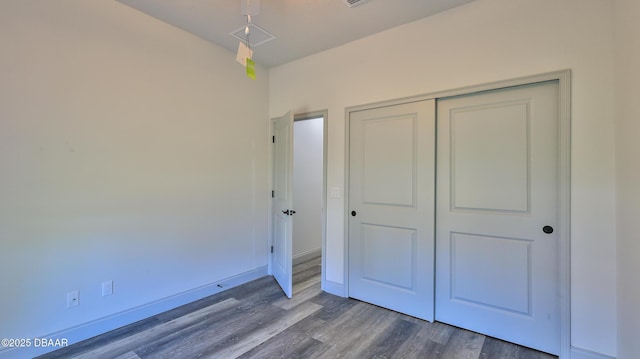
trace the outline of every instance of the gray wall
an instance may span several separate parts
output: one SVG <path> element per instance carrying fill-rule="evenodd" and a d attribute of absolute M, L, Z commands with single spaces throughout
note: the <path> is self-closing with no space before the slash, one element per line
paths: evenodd
<path fill-rule="evenodd" d="M 638 68 L 640 61 L 640 3 L 636 0 L 616 0 L 614 4 L 615 12 L 616 100 L 616 142 L 617 242 L 618 264 L 618 358 L 640 358 L 640 342 L 638 338 L 640 331 L 640 287 L 638 277 L 640 270 L 640 199 L 640 142 L 638 138 L 640 131 L 640 108 L 637 102 L 640 97 L 640 72 Z"/>
<path fill-rule="evenodd" d="M 267 265 L 268 91 L 267 72 L 258 67 L 258 81 L 247 79 L 243 68 L 235 62 L 235 55 L 115 1 L 19 1 L 0 1 L 0 231 L 0 284 L 0 338 L 29 338 L 44 336 L 131 310 L 138 310 L 158 300 L 180 295 L 223 279 L 260 269 Z M 66 292 L 80 290 L 80 306 L 66 309 Z M 101 297 L 101 281 L 114 280 L 114 295 Z"/>

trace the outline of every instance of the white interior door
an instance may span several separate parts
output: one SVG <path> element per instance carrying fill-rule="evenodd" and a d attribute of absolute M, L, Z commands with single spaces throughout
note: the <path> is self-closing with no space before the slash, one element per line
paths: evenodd
<path fill-rule="evenodd" d="M 295 212 L 292 207 L 293 203 L 293 116 L 291 111 L 282 117 L 272 119 L 273 147 L 273 165 L 272 224 L 271 266 L 274 277 L 288 297 L 292 298 L 292 217 Z"/>
<path fill-rule="evenodd" d="M 349 154 L 349 222 L 348 255 L 349 261 L 348 290 L 349 296 L 420 318 L 432 321 L 434 308 L 434 242 L 435 100 L 422 101 L 353 112 L 349 116 L 350 135 Z"/>
<path fill-rule="evenodd" d="M 444 322 L 554 354 L 560 350 L 559 310 L 558 241 L 557 233 L 558 211 L 558 82 L 536 84 L 447 99 L 438 101 L 437 174 L 436 297 L 436 320 Z"/>

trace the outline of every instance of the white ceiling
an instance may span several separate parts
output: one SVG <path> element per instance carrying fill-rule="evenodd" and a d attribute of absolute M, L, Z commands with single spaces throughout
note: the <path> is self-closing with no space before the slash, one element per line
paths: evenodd
<path fill-rule="evenodd" d="M 276 66 L 371 35 L 378 32 L 426 17 L 474 0 L 368 0 L 354 7 L 348 7 L 344 0 L 261 0 L 261 12 L 252 18 L 254 23 L 274 35 L 275 39 L 254 48 L 254 61 L 266 67 Z M 238 47 L 238 40 L 228 34 L 246 24 L 246 19 L 241 12 L 241 0 L 117 0 L 149 15 L 187 31 L 197 36 L 235 52 Z"/>

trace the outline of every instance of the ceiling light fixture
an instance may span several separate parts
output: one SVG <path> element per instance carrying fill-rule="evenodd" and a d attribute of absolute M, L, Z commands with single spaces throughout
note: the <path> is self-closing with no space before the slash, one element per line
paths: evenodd
<path fill-rule="evenodd" d="M 252 23 L 252 17 L 258 15 L 260 11 L 260 0 L 240 0 L 241 4 L 241 14 L 247 18 L 247 24 L 244 26 L 230 33 L 233 36 L 240 40 L 236 57 L 236 60 L 246 68 L 246 73 L 249 78 L 255 79 L 255 64 L 252 59 L 253 52 L 252 47 L 274 39 L 275 37 L 263 29 Z"/>

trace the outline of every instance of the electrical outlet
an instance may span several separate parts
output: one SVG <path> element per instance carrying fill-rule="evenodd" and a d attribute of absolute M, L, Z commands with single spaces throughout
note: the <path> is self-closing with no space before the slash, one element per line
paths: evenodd
<path fill-rule="evenodd" d="M 76 290 L 68 293 L 67 294 L 67 308 L 69 308 L 74 307 L 79 305 L 79 291 Z"/>
<path fill-rule="evenodd" d="M 102 282 L 102 296 L 107 296 L 113 294 L 113 281 L 111 280 L 106 281 Z"/>

